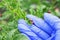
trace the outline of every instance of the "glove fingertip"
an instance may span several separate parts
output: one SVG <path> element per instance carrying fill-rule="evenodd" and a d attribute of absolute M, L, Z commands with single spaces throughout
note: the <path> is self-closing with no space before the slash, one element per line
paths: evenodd
<path fill-rule="evenodd" d="M 31 15 L 27 14 L 29 15 L 26 15 L 27 18 L 32 20 L 36 19 L 36 16 Z"/>
<path fill-rule="evenodd" d="M 44 13 L 44 19 L 48 19 L 52 20 L 60 19 L 58 17 L 52 14 L 46 13 Z M 54 18 L 55 19 L 53 19 L 53 18 Z"/>
<path fill-rule="evenodd" d="M 18 22 L 18 24 L 23 24 L 27 26 L 28 26 L 27 22 L 23 19 L 19 19 Z"/>
<path fill-rule="evenodd" d="M 18 27 L 19 31 L 26 32 L 23 30 L 28 30 L 30 29 L 26 26 L 22 24 L 18 24 Z"/>

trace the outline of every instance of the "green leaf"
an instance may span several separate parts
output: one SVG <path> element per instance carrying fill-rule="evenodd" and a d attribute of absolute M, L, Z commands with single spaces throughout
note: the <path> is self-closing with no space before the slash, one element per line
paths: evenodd
<path fill-rule="evenodd" d="M 0 40 L 2 40 L 3 36 L 1 34 L 0 36 Z"/>
<path fill-rule="evenodd" d="M 8 33 L 7 34 L 5 37 L 5 40 L 13 40 L 13 36 L 16 30 L 17 29 L 14 29 L 12 30 Z"/>

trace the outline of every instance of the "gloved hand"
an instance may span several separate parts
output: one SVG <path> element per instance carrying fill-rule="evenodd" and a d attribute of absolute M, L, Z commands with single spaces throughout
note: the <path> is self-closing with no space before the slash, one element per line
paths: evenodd
<path fill-rule="evenodd" d="M 32 25 L 28 25 L 24 19 L 20 19 L 18 22 L 18 27 L 19 31 L 26 35 L 29 39 L 30 40 L 60 40 L 60 19 L 57 17 L 51 14 L 45 13 L 44 14 L 44 20 L 35 16 L 31 15 L 28 15 L 26 16 L 27 18 L 32 20 L 33 22 L 33 24 Z"/>

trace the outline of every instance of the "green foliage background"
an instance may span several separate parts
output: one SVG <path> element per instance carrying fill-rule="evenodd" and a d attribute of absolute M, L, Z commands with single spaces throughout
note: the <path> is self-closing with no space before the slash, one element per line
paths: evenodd
<path fill-rule="evenodd" d="M 60 8 L 59 3 L 60 5 L 60 0 L 54 0 L 56 1 L 52 0 L 47 0 L 49 1 L 45 0 L 1 0 L 0 3 L 0 16 L 1 14 L 0 19 L 0 40 L 28 40 L 26 36 L 22 35 L 18 30 L 17 28 L 18 22 L 19 19 L 22 18 L 28 21 L 26 17 L 27 14 L 31 14 L 37 16 L 41 18 L 43 18 L 43 15 L 44 13 L 49 11 L 53 14 L 59 17 L 60 17 L 59 11 L 58 14 L 55 10 L 55 7 L 58 7 L 60 10 L 59 6 Z"/>

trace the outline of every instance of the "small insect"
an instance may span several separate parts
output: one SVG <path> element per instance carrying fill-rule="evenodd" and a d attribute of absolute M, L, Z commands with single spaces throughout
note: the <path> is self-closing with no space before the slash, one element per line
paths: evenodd
<path fill-rule="evenodd" d="M 31 24 L 35 24 L 34 23 L 31 19 L 30 22 Z"/>
<path fill-rule="evenodd" d="M 2 13 L 0 13 L 0 17 L 2 17 Z"/>
<path fill-rule="evenodd" d="M 48 9 L 48 13 L 51 13 L 50 9 L 49 11 Z"/>

